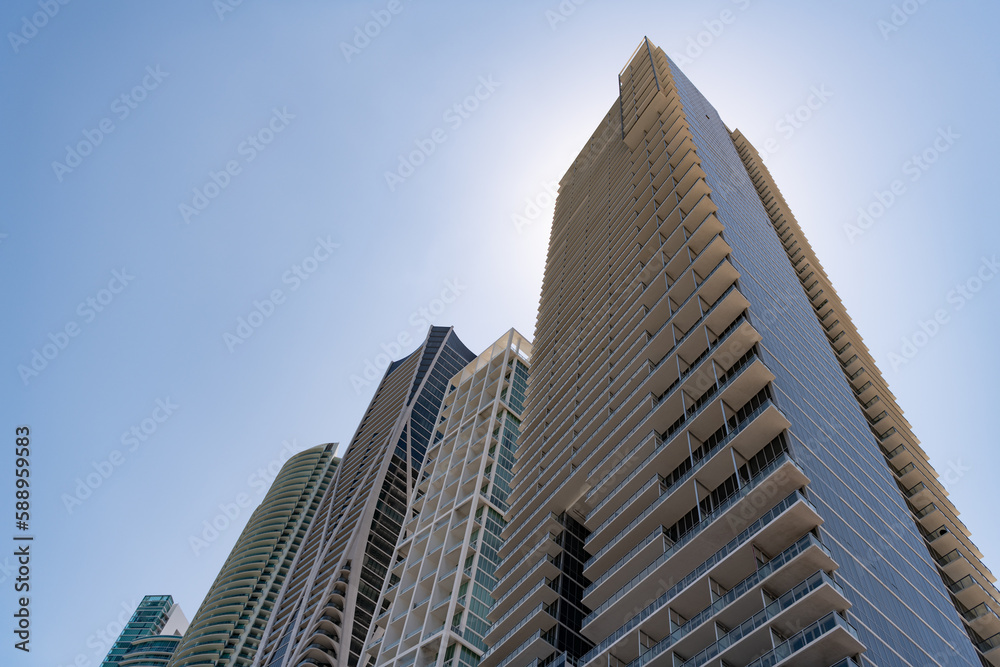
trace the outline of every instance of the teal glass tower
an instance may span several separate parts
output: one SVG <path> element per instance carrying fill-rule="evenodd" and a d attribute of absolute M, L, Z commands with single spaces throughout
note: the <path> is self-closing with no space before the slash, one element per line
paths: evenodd
<path fill-rule="evenodd" d="M 100 667 L 126 667 L 150 664 L 161 664 L 165 665 L 187 627 L 188 623 L 183 613 L 170 595 L 155 595 L 144 597 L 120 634 L 102 663 Z"/>

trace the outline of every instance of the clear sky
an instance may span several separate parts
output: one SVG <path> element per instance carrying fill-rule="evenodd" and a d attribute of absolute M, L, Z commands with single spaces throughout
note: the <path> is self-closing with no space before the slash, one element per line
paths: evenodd
<path fill-rule="evenodd" d="M 0 665 L 96 665 L 108 647 L 100 638 L 146 594 L 172 594 L 192 616 L 250 513 L 236 499 L 259 503 L 270 474 L 289 453 L 324 442 L 348 443 L 374 388 L 386 360 L 413 349 L 430 323 L 449 325 L 477 353 L 511 326 L 532 335 L 552 211 L 550 191 L 617 97 L 617 74 L 644 35 L 671 54 L 727 121 L 768 152 L 768 164 L 933 461 L 994 572 L 1000 570 L 1000 546 L 995 513 L 998 295 L 1000 238 L 992 193 L 997 193 L 998 6 L 969 0 L 713 1 L 362 2 L 186 0 L 159 3 L 8 0 L 0 10 L 3 97 L 0 260 L 3 317 L 0 542 L 14 535 L 14 428 L 31 427 L 32 653 L 12 650 L 13 576 L 0 555 Z"/>

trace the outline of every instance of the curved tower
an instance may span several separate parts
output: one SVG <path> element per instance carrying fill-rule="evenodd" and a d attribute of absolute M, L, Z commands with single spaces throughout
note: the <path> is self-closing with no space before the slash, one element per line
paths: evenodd
<path fill-rule="evenodd" d="M 325 444 L 293 455 L 283 466 L 261 503 L 253 513 L 169 662 L 169 667 L 187 667 L 196 665 L 243 666 L 251 664 L 263 631 L 286 576 L 320 500 L 330 484 L 339 460 L 334 457 L 336 444 Z"/>

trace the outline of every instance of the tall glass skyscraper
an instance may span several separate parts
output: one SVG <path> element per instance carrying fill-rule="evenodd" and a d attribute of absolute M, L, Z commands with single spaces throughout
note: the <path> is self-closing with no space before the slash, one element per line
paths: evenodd
<path fill-rule="evenodd" d="M 138 667 L 144 665 L 162 666 L 166 664 L 188 626 L 188 620 L 170 595 L 152 595 L 144 597 L 120 634 L 102 663 L 100 667 Z"/>
<path fill-rule="evenodd" d="M 493 628 L 482 667 L 542 667 L 567 663 L 609 667 L 831 665 L 975 666 L 997 658 L 998 604 L 990 575 L 789 210 L 745 136 L 728 130 L 711 105 L 661 50 L 644 39 L 619 75 L 620 94 L 560 184 L 534 340 L 532 376 L 501 555 Z"/>
<path fill-rule="evenodd" d="M 359 665 L 399 537 L 410 496 L 418 483 L 426 452 L 442 434 L 436 428 L 439 411 L 451 378 L 475 358 L 450 327 L 431 327 L 425 341 L 414 353 L 389 365 L 320 505 L 301 546 L 264 633 L 254 664 L 269 667 L 310 665 L 352 667 Z"/>

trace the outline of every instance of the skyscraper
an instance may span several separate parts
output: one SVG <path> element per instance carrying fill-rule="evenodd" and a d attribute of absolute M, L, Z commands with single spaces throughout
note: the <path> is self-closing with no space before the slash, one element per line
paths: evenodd
<path fill-rule="evenodd" d="M 156 595 L 144 597 L 116 640 L 100 667 L 127 667 L 131 665 L 165 665 L 181 636 L 188 627 L 188 622 L 180 608 L 169 595 Z"/>
<path fill-rule="evenodd" d="M 422 667 L 452 665 L 475 667 L 486 648 L 484 638 L 491 626 L 486 616 L 492 605 L 501 530 L 503 526 L 529 371 L 531 344 L 512 328 L 452 379 L 438 418 L 444 436 L 431 445 L 419 484 L 411 495 L 404 528 L 378 608 L 380 612 L 365 648 L 378 666 L 416 665 Z"/>
<path fill-rule="evenodd" d="M 283 465 L 261 503 L 254 511 L 169 662 L 170 667 L 184 667 L 209 664 L 215 667 L 246 666 L 251 664 L 270 615 L 299 547 L 335 472 L 339 460 L 334 457 L 337 444 L 325 444 L 294 454 Z"/>
<path fill-rule="evenodd" d="M 118 667 L 165 667 L 182 639 L 181 635 L 171 634 L 160 634 L 143 637 L 135 640 L 130 643 L 129 647 L 118 663 Z"/>
<path fill-rule="evenodd" d="M 482 667 L 542 667 L 563 663 L 615 667 L 825 665 L 975 665 L 996 658 L 997 603 L 993 580 L 976 551 L 788 208 L 745 137 L 727 129 L 712 106 L 661 50 L 644 39 L 619 75 L 619 96 L 560 184 L 535 333 L 531 384 L 508 514 L 491 632 Z M 552 591 L 540 600 L 534 586 Z"/>
<path fill-rule="evenodd" d="M 281 592 L 253 664 L 267 666 L 311 664 L 352 667 L 359 663 L 400 533 L 410 494 L 419 480 L 426 452 L 439 436 L 436 420 L 450 379 L 475 358 L 449 327 L 432 327 L 419 349 L 388 367 L 322 501 Z"/>

